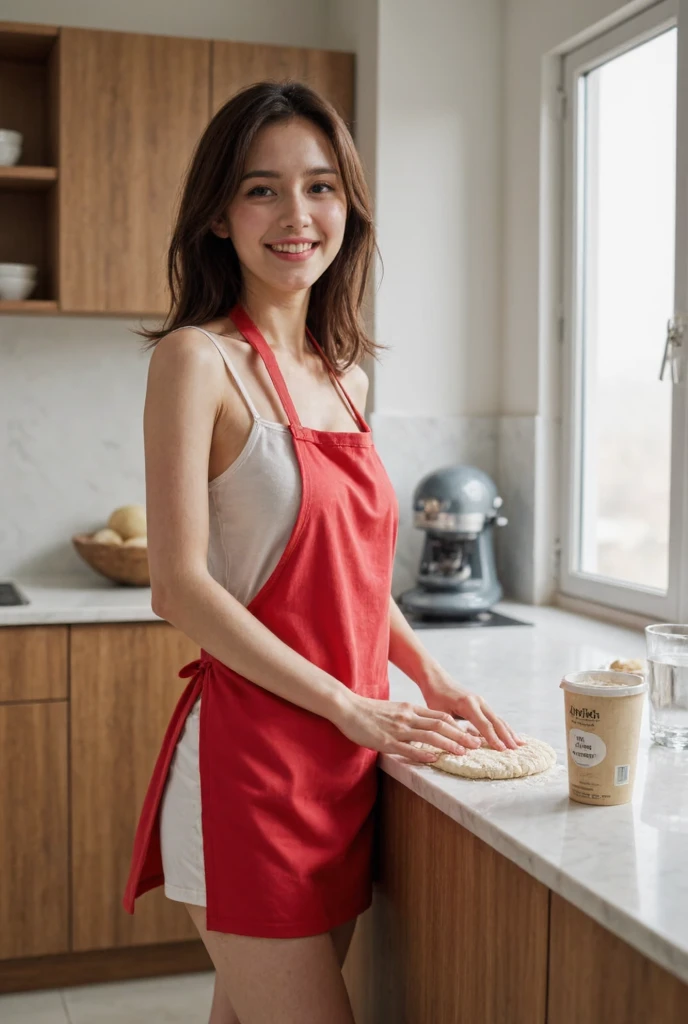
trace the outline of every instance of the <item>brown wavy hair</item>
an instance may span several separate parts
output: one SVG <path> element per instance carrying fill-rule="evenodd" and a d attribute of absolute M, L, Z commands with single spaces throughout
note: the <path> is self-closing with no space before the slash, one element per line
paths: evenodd
<path fill-rule="evenodd" d="M 237 301 L 241 301 L 242 283 L 241 266 L 231 239 L 217 237 L 210 224 L 223 213 L 236 194 L 251 142 L 262 127 L 297 117 L 308 119 L 325 133 L 334 149 L 347 199 L 347 215 L 342 245 L 334 260 L 311 288 L 306 323 L 334 366 L 341 372 L 367 355 L 377 358 L 377 350 L 389 348 L 367 337 L 360 312 L 374 251 L 380 255 L 376 241 L 371 198 L 357 150 L 345 121 L 328 101 L 307 85 L 291 79 L 260 81 L 239 91 L 214 114 L 195 147 L 183 181 L 176 219 L 167 256 L 167 279 L 172 303 L 160 330 L 143 329 L 133 332 L 149 339 L 143 350 L 148 350 L 173 329 L 184 326 L 197 326 L 228 313 Z"/>

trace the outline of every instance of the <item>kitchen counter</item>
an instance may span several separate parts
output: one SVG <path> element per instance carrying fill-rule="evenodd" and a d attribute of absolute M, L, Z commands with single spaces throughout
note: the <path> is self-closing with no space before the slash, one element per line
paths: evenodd
<path fill-rule="evenodd" d="M 616 807 L 588 807 L 568 800 L 563 697 L 558 685 L 563 673 L 592 668 L 616 656 L 644 657 L 643 632 L 617 627 L 552 607 L 536 607 L 503 600 L 494 609 L 535 625 L 464 629 L 422 629 L 418 635 L 424 644 L 457 681 L 483 694 L 492 707 L 518 731 L 546 740 L 557 750 L 558 764 L 546 774 L 519 780 L 494 782 L 459 779 L 426 765 L 417 766 L 396 755 L 380 755 L 380 768 L 615 934 L 687 983 L 688 977 L 688 754 L 651 745 L 646 704 L 641 732 L 638 771 L 632 804 Z M 91 585 L 75 577 L 37 581 L 15 580 L 32 604 L 0 609 L 0 625 L 144 621 L 161 621 L 150 607 L 150 588 L 116 586 L 94 578 Z M 391 699 L 424 703 L 421 693 L 411 680 L 390 663 Z"/>
<path fill-rule="evenodd" d="M 558 685 L 564 673 L 593 668 L 616 656 L 644 657 L 644 633 L 603 623 L 558 609 L 501 602 L 495 609 L 536 625 L 481 629 L 423 629 L 419 634 L 424 644 L 458 682 L 482 694 L 494 710 L 518 731 L 548 741 L 557 751 L 558 765 L 537 777 L 505 781 L 465 780 L 426 765 L 416 765 L 397 755 L 381 755 L 380 768 L 619 937 L 683 981 L 688 983 L 688 754 L 651 745 L 646 701 L 640 738 L 639 763 L 632 803 L 620 807 L 592 807 L 568 800 L 563 694 Z M 420 691 L 409 678 L 390 664 L 391 699 L 424 703 Z"/>
<path fill-rule="evenodd" d="M 25 580 L 13 576 L 12 581 L 29 600 L 29 605 L 0 606 L 0 626 L 104 622 L 161 621 L 151 608 L 151 587 L 137 587 L 114 584 L 104 578 L 100 579 L 94 575 L 92 582 L 76 576 Z"/>

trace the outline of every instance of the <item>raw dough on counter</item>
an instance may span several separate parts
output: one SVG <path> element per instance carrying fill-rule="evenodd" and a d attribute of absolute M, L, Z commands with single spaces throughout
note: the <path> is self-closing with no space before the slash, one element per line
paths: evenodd
<path fill-rule="evenodd" d="M 456 755 L 443 750 L 435 762 L 427 762 L 433 767 L 448 773 L 472 779 L 511 779 L 541 773 L 556 764 L 556 753 L 550 745 L 543 741 L 522 735 L 526 742 L 520 747 L 503 751 L 496 750 L 484 745 L 476 749 L 467 749 L 466 755 Z M 423 749 L 437 751 L 441 749 L 432 745 L 414 740 L 412 745 Z"/>

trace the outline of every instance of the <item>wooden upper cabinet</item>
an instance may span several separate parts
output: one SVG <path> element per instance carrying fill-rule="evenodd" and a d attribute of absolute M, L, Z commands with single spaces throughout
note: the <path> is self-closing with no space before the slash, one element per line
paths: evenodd
<path fill-rule="evenodd" d="M 62 27 L 60 34 L 59 128 L 59 295 L 62 312 L 161 314 L 167 313 L 166 253 L 182 178 L 196 143 L 209 119 L 210 42 L 204 40 Z"/>
<path fill-rule="evenodd" d="M 213 114 L 239 90 L 258 81 L 269 79 L 278 81 L 287 78 L 294 78 L 312 87 L 331 102 L 352 130 L 354 111 L 354 89 L 355 55 L 348 52 L 224 41 L 213 41 L 212 79 L 211 100 Z"/>

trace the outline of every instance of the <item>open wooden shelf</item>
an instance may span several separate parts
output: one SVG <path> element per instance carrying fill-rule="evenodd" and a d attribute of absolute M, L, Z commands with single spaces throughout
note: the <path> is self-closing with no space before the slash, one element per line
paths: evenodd
<path fill-rule="evenodd" d="M 58 36 L 59 30 L 57 26 L 37 24 L 0 21 L 0 58 L 10 61 L 26 63 L 42 63 L 47 59 Z"/>
<path fill-rule="evenodd" d="M 57 113 L 58 103 L 59 30 L 53 26 L 0 22 L 0 128 L 18 131 L 22 136 L 22 145 L 17 164 L 0 166 L 0 262 L 34 264 L 38 269 L 36 288 L 24 301 L 0 300 L 0 311 L 22 313 L 57 312 L 57 187 L 59 162 Z"/>
<path fill-rule="evenodd" d="M 0 165 L 0 189 L 9 190 L 25 191 L 42 190 L 50 187 L 57 181 L 58 171 L 56 167 L 11 165 L 7 166 Z"/>
<path fill-rule="evenodd" d="M 0 313 L 24 313 L 33 314 L 48 313 L 53 314 L 58 312 L 58 305 L 57 301 L 53 300 L 28 299 L 24 300 L 0 300 Z"/>

